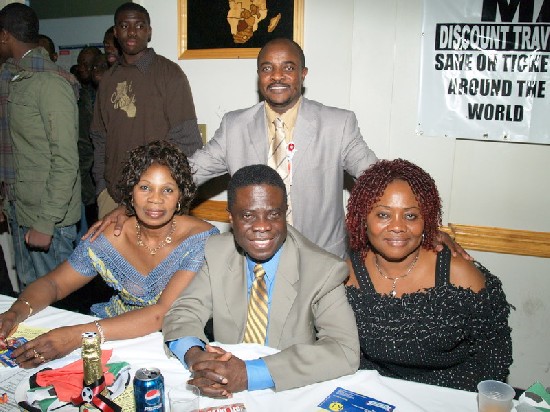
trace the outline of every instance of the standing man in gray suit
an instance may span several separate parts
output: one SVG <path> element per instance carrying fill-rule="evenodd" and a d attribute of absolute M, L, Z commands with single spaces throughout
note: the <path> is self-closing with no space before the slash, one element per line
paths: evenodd
<path fill-rule="evenodd" d="M 298 44 L 290 40 L 281 38 L 270 41 L 261 50 L 257 59 L 257 70 L 259 81 L 259 90 L 265 101 L 248 108 L 227 113 L 223 118 L 219 129 L 203 149 L 197 151 L 190 159 L 196 183 L 201 184 L 214 177 L 227 173 L 231 175 L 244 166 L 252 164 L 270 164 L 271 153 L 270 149 L 271 141 L 276 138 L 276 119 L 281 119 L 284 124 L 286 163 L 282 173 L 287 185 L 292 213 L 290 223 L 308 239 L 330 252 L 343 257 L 346 251 L 345 218 L 343 203 L 344 171 L 356 177 L 378 159 L 362 138 L 354 112 L 327 106 L 302 97 L 303 82 L 308 72 L 303 51 Z"/>
<path fill-rule="evenodd" d="M 286 188 L 278 172 L 265 165 L 251 165 L 238 170 L 230 180 L 228 191 L 229 218 L 233 231 L 209 238 L 205 248 L 205 263 L 192 282 L 173 304 L 165 317 L 162 329 L 169 351 L 194 372 L 190 383 L 199 387 L 202 394 L 215 397 L 229 396 L 237 391 L 271 388 L 279 391 L 327 380 L 354 373 L 358 367 L 359 347 L 354 315 L 347 301 L 343 284 L 348 274 L 347 266 L 343 261 L 313 244 L 285 222 L 287 202 Z M 248 361 L 244 361 L 218 348 L 206 346 L 208 340 L 204 333 L 204 326 L 209 319 L 213 319 L 214 337 L 218 342 L 232 344 L 243 342 L 265 345 L 282 350 L 275 354 Z M 257 307 L 258 296 L 262 302 Z"/>

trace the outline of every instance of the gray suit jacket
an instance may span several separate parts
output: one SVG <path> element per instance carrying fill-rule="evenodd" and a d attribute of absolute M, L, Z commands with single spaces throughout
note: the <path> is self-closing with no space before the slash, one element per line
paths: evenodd
<path fill-rule="evenodd" d="M 344 262 L 314 245 L 289 225 L 288 235 L 283 247 L 272 293 L 272 301 L 269 316 L 268 339 L 269 346 L 281 349 L 281 352 L 263 358 L 273 378 L 276 390 L 283 390 L 331 379 L 354 373 L 359 366 L 359 346 L 354 314 L 347 301 L 343 282 L 349 272 Z M 201 270 L 173 304 L 164 319 L 163 330 L 165 342 L 188 336 L 195 336 L 205 341 L 204 326 L 209 319 L 213 318 L 214 338 L 221 343 L 233 344 L 242 342 L 245 331 L 248 305 L 245 256 L 236 248 L 231 232 L 208 238 L 205 250 L 206 261 Z"/>
<path fill-rule="evenodd" d="M 302 98 L 293 134 L 296 152 L 293 158 L 293 184 L 290 195 L 293 212 L 293 226 L 310 240 L 330 252 L 343 257 L 346 251 L 345 218 L 343 203 L 344 169 L 355 178 L 377 160 L 373 151 L 369 149 L 360 133 L 354 113 L 346 110 L 325 106 L 317 102 Z M 252 107 L 227 113 L 223 118 L 219 129 L 204 148 L 194 153 L 190 160 L 196 183 L 201 184 L 211 178 L 227 173 L 231 175 L 244 166 L 255 164 L 267 164 L 268 148 L 266 117 L 263 102 Z"/>

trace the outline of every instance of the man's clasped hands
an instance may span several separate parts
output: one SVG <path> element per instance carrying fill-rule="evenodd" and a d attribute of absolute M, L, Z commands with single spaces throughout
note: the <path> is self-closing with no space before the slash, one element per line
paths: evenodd
<path fill-rule="evenodd" d="M 211 397 L 219 398 L 224 397 L 231 398 L 234 392 L 239 392 L 247 389 L 248 383 L 246 367 L 244 361 L 235 356 L 218 346 L 206 345 L 204 350 L 198 346 L 191 347 L 185 355 L 185 361 L 192 375 L 188 383 L 199 388 L 201 394 Z"/>

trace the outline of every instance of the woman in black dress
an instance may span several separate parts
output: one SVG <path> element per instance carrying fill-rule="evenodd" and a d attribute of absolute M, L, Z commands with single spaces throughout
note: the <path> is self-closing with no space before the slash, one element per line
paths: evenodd
<path fill-rule="evenodd" d="M 357 181 L 348 203 L 347 226 L 350 240 L 351 258 L 350 278 L 347 287 L 348 298 L 355 312 L 361 345 L 361 368 L 378 370 L 382 375 L 419 382 L 474 391 L 478 382 L 485 379 L 506 380 L 512 360 L 512 348 L 508 318 L 510 310 L 500 280 L 479 264 L 468 261 L 459 255 L 453 257 L 447 248 L 437 253 L 433 245 L 441 222 L 441 202 L 434 180 L 421 168 L 405 160 L 380 161 L 367 170 Z"/>

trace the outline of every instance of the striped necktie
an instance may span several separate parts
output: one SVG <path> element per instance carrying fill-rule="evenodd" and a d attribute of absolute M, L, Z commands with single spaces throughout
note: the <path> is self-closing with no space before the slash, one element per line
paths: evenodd
<path fill-rule="evenodd" d="M 245 343 L 256 343 L 264 345 L 266 340 L 268 313 L 268 297 L 266 283 L 264 278 L 265 272 L 261 264 L 257 264 L 254 268 L 255 279 L 252 285 L 249 302 L 246 329 L 243 341 Z"/>
<path fill-rule="evenodd" d="M 288 158 L 286 136 L 284 127 L 284 123 L 280 118 L 276 118 L 273 122 L 275 126 L 275 135 L 271 141 L 270 147 L 270 151 L 268 159 L 268 166 L 276 170 L 283 180 L 285 184 L 288 198 L 288 207 L 286 217 L 287 223 L 292 224 L 292 212 L 290 198 L 291 181 L 292 177 L 290 173 L 290 166 Z"/>

